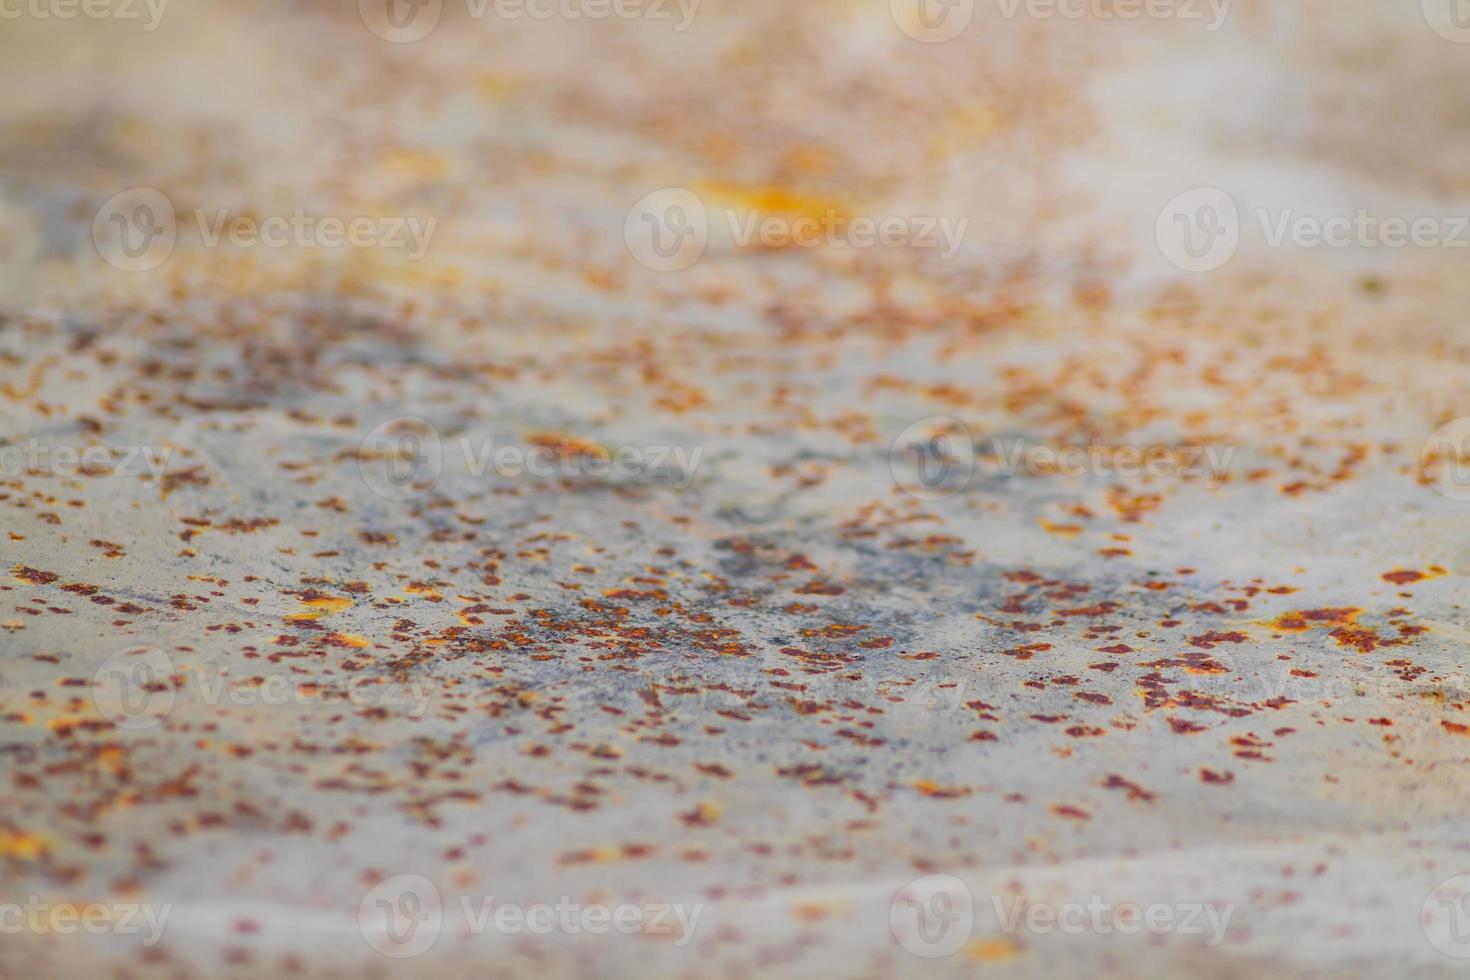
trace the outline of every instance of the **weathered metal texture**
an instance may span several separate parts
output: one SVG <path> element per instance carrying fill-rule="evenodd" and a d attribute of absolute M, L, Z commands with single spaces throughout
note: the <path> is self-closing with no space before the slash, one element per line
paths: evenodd
<path fill-rule="evenodd" d="M 1405 15 L 1305 4 L 1293 19 L 1241 0 L 1218 33 L 1180 22 L 1092 23 L 981 12 L 960 37 L 929 45 L 904 34 L 885 4 L 706 1 L 685 31 L 655 19 L 477 21 L 446 5 L 440 27 L 418 43 L 381 43 L 353 11 L 218 3 L 168 11 L 152 33 L 115 23 L 20 21 L 9 41 L 0 156 L 15 257 L 0 334 L 0 448 L 46 447 L 0 481 L 0 880 L 10 903 L 169 907 L 162 942 L 30 928 L 0 936 L 0 976 L 1450 976 L 1462 969 L 1452 878 L 1470 872 L 1465 819 L 1470 753 L 1463 591 L 1470 514 L 1430 433 L 1467 413 L 1464 252 L 1272 250 L 1250 240 L 1225 268 L 1195 275 L 1159 263 L 1154 221 L 1171 197 L 1202 184 L 1322 213 L 1463 213 L 1466 50 Z M 673 904 L 701 910 L 686 935 L 473 934 L 459 901 Z M 724 216 L 969 218 L 962 248 L 740 247 Z M 427 250 L 207 243 L 194 214 L 287 215 L 436 218 Z M 624 229 L 640 197 L 675 185 L 694 191 L 713 215 L 708 250 L 687 270 L 658 273 L 635 262 Z M 178 213 L 178 245 L 156 269 L 109 268 L 91 239 L 98 205 L 130 187 L 157 188 Z M 1005 927 L 1014 902 L 1229 910 L 1225 935 Z M 359 920 L 375 885 L 405 874 L 427 880 L 446 910 L 433 948 L 400 959 L 376 953 Z M 931 874 L 960 878 L 975 903 L 965 940 L 943 958 L 906 931 L 906 885 Z M 153 452 L 77 471 L 50 450 L 91 446 Z M 553 476 L 514 475 L 485 453 L 504 447 L 557 465 Z M 958 460 L 927 485 L 915 468 L 931 435 Z M 1162 447 L 1156 472 L 1118 472 L 1119 449 Z M 1100 446 L 1079 469 L 1013 450 Z M 640 472 L 598 466 L 620 447 L 642 454 Z M 393 467 L 402 448 L 429 468 Z"/>

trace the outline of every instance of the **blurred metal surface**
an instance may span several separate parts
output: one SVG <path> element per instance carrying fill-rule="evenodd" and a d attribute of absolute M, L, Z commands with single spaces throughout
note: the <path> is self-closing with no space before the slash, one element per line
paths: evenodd
<path fill-rule="evenodd" d="M 33 913 L 0 939 L 0 976 L 1456 976 L 1470 955 L 1470 681 L 1464 668 L 1467 504 L 1455 480 L 1467 414 L 1464 252 L 1453 249 L 1273 249 L 1250 232 L 1254 214 L 1467 214 L 1463 93 L 1470 50 L 1418 11 L 1233 4 L 1216 31 L 1205 20 L 1007 16 L 979 3 L 953 39 L 926 44 L 903 4 L 722 2 L 632 18 L 476 16 L 444 3 L 425 37 L 384 42 L 352 7 L 239 2 L 164 7 L 152 30 L 120 18 L 37 19 L 6 25 L 0 114 L 0 905 Z M 1164 262 L 1157 219 L 1181 192 L 1223 187 L 1245 215 L 1240 251 L 1218 270 L 1191 274 Z M 642 921 L 635 936 L 485 927 L 486 899 L 520 908 L 676 905 L 682 925 Z M 168 909 L 158 942 L 132 929 L 67 930 L 65 910 Z M 955 253 L 851 239 L 858 219 L 960 234 Z M 816 247 L 741 244 L 750 220 L 806 221 Z M 697 209 L 668 210 L 668 188 L 694 194 L 708 239 L 696 259 L 658 238 L 699 224 Z M 1129 929 L 1119 905 L 1199 913 L 1199 928 Z M 1102 907 L 1080 930 L 1009 918 L 1029 908 Z M 334 246 L 322 220 L 367 220 L 363 242 Z"/>

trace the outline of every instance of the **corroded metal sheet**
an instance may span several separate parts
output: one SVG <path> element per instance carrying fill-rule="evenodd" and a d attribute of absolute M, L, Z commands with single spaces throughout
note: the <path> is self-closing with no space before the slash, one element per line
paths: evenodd
<path fill-rule="evenodd" d="M 1463 101 L 1470 51 L 1447 3 L 1345 13 L 1338 4 L 769 2 L 359 5 L 248 3 L 66 7 L 36 0 L 5 25 L 0 148 L 0 977 L 970 976 L 1456 976 L 1470 960 L 1470 703 L 1463 586 L 1470 529 L 1465 260 L 1454 225 L 1470 208 Z"/>

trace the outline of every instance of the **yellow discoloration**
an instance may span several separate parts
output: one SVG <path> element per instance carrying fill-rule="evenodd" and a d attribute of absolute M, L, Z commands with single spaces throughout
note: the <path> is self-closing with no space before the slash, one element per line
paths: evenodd
<path fill-rule="evenodd" d="M 35 861 L 50 853 L 51 843 L 49 839 L 41 835 L 28 832 L 17 832 L 0 830 L 0 858 L 11 858 L 22 861 Z"/>
<path fill-rule="evenodd" d="M 790 189 L 770 186 L 747 186 L 724 183 L 708 183 L 698 189 L 712 203 L 720 206 L 757 211 L 766 214 L 824 219 L 843 217 L 848 210 L 835 200 L 805 194 Z"/>
<path fill-rule="evenodd" d="M 334 596 L 324 596 L 299 601 L 308 611 L 291 614 L 285 617 L 288 622 L 295 622 L 314 621 L 326 615 L 342 611 L 353 606 L 354 602 L 349 598 Z"/>
<path fill-rule="evenodd" d="M 1023 949 L 1017 941 L 1009 937 L 990 938 L 973 940 L 965 946 L 965 956 L 970 960 L 983 963 L 1002 963 L 1013 959 L 1022 954 Z"/>
<path fill-rule="evenodd" d="M 1058 524 L 1043 519 L 1038 522 L 1042 528 L 1049 533 L 1070 539 L 1079 536 L 1085 530 L 1080 525 Z"/>

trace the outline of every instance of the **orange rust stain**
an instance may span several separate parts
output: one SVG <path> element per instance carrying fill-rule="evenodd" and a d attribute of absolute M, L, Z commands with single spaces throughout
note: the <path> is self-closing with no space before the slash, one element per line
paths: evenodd
<path fill-rule="evenodd" d="M 800 903 L 792 906 L 792 914 L 796 919 L 806 922 L 820 922 L 846 910 L 847 906 L 843 903 L 813 901 Z"/>
<path fill-rule="evenodd" d="M 1058 524 L 1043 519 L 1039 523 L 1042 528 L 1049 533 L 1068 538 L 1074 538 L 1083 533 L 1084 529 L 1082 526 L 1073 524 Z"/>
<path fill-rule="evenodd" d="M 1156 794 L 1140 785 L 1117 774 L 1110 774 L 1103 783 L 1104 788 L 1125 790 L 1127 794 L 1127 798 L 1131 801 L 1146 802 L 1154 801 Z"/>
<path fill-rule="evenodd" d="M 1050 807 L 1051 812 L 1058 816 L 1066 819 L 1081 820 L 1083 821 L 1090 820 L 1090 814 L 1086 811 L 1080 808 L 1074 806 L 1063 804 L 1055 804 Z"/>
<path fill-rule="evenodd" d="M 324 594 L 311 594 L 299 599 L 300 603 L 307 611 L 290 614 L 284 618 L 289 622 L 301 622 L 314 621 L 328 614 L 342 611 L 353 606 L 354 602 L 349 598 Z"/>
<path fill-rule="evenodd" d="M 545 432 L 535 432 L 527 435 L 526 440 L 530 445 L 555 451 L 561 460 L 565 461 L 584 456 L 590 456 L 605 459 L 611 458 L 611 453 L 607 448 L 592 440 L 565 433 Z"/>
<path fill-rule="evenodd" d="M 1304 632 L 1317 628 L 1340 627 L 1348 626 L 1356 622 L 1363 610 L 1356 607 L 1342 607 L 1295 611 L 1282 614 L 1267 624 L 1273 628 L 1288 632 Z"/>
<path fill-rule="evenodd" d="M 679 815 L 682 822 L 688 826 L 709 826 L 718 821 L 722 811 L 718 805 L 703 800 L 691 810 Z"/>
<path fill-rule="evenodd" d="M 930 798 L 953 799 L 968 796 L 971 792 L 970 788 L 959 786 L 945 786 L 926 779 L 914 780 L 913 787 Z"/>
<path fill-rule="evenodd" d="M 1370 653 L 1384 642 L 1375 630 L 1358 626 L 1349 626 L 1333 630 L 1329 635 L 1340 647 L 1356 649 L 1359 653 Z"/>
<path fill-rule="evenodd" d="M 1406 585 L 1441 577 L 1448 574 L 1447 570 L 1440 566 L 1435 565 L 1423 570 L 1398 569 L 1382 574 L 1382 579 L 1391 583 L 1399 585 Z"/>
<path fill-rule="evenodd" d="M 1246 642 L 1248 638 L 1245 634 L 1238 631 L 1222 632 L 1211 631 L 1197 636 L 1191 637 L 1189 642 L 1193 645 L 1205 649 L 1212 649 L 1217 645 L 1223 643 L 1241 643 Z"/>
<path fill-rule="evenodd" d="M 621 846 L 604 845 L 592 848 L 568 852 L 559 857 L 559 863 L 564 865 L 587 864 L 605 864 L 645 857 L 652 853 L 652 848 L 647 845 L 626 844 Z"/>

